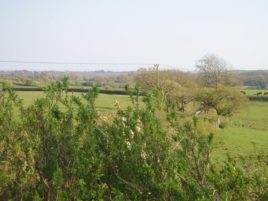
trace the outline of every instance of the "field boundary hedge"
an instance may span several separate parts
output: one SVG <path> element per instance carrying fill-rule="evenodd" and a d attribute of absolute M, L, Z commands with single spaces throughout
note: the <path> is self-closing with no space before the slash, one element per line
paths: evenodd
<path fill-rule="evenodd" d="M 248 96 L 249 100 L 252 101 L 259 101 L 268 102 L 268 96 Z"/>
<path fill-rule="evenodd" d="M 106 94 L 123 95 L 127 95 L 129 94 L 125 91 L 115 90 L 100 90 L 99 93 Z M 46 90 L 42 88 L 12 88 L 12 90 L 17 91 L 24 91 L 41 92 Z M 66 91 L 71 92 L 87 92 L 91 89 L 84 89 L 74 88 L 70 88 Z"/>
<path fill-rule="evenodd" d="M 128 95 L 128 92 L 119 90 L 100 90 L 99 93 L 103 94 L 120 95 Z M 12 90 L 17 91 L 24 91 L 41 92 L 46 90 L 43 88 L 12 88 Z M 250 101 L 259 101 L 268 102 L 268 96 L 254 96 L 250 95 L 252 96 L 247 96 Z M 70 88 L 66 91 L 71 92 L 77 92 L 84 93 L 89 91 L 91 89 L 84 89 L 74 88 Z M 140 94 L 143 95 L 145 94 Z"/>

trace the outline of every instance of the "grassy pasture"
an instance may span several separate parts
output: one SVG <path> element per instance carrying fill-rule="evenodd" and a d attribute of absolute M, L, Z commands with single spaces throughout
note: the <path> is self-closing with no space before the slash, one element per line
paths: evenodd
<path fill-rule="evenodd" d="M 130 106 L 130 99 L 128 96 L 122 95 L 113 95 L 103 94 L 99 94 L 99 96 L 96 102 L 96 107 L 100 110 L 111 110 L 115 108 L 115 106 L 114 106 L 116 101 L 119 102 L 119 103 L 122 108 L 126 108 L 129 104 Z M 44 94 L 44 92 L 29 92 L 19 91 L 17 92 L 16 92 L 21 99 L 23 99 L 23 101 L 25 105 L 29 105 L 33 103 L 35 99 L 41 98 Z M 81 96 L 81 93 L 73 93 L 76 95 Z"/>
<path fill-rule="evenodd" d="M 263 95 L 265 92 L 268 92 L 268 90 L 260 89 L 241 89 L 241 91 L 245 91 L 246 93 L 246 95 L 251 96 L 255 95 L 259 92 L 262 92 Z"/>
<path fill-rule="evenodd" d="M 268 154 L 268 102 L 250 102 L 247 107 L 233 116 L 225 129 L 220 129 L 215 136 L 216 143 L 214 153 L 215 158 L 220 158 L 228 153 L 229 154 L 234 156 L 237 155 L 250 155 L 256 153 L 263 153 Z"/>
<path fill-rule="evenodd" d="M 234 115 L 233 120 L 233 124 L 236 126 L 255 129 L 260 130 L 266 130 L 268 133 L 268 102 L 257 102 L 253 101 L 249 103 L 248 106 L 241 111 Z"/>
<path fill-rule="evenodd" d="M 230 127 L 224 129 L 219 133 L 215 136 L 216 138 L 215 148 L 213 154 L 214 154 L 214 158 L 220 159 L 226 155 L 227 153 L 233 156 L 237 156 L 239 155 L 243 156 L 250 155 L 257 153 L 263 153 L 268 154 L 268 130 L 260 130 L 249 128 Z"/>
<path fill-rule="evenodd" d="M 244 155 L 251 154 L 255 152 L 260 152 L 268 154 L 268 102 L 250 102 L 246 108 L 236 114 L 230 119 L 228 124 L 226 128 L 222 129 L 218 129 L 215 135 L 215 148 L 213 154 L 214 158 L 221 160 L 228 153 L 231 155 Z M 99 110 L 109 114 L 115 107 L 115 101 L 119 102 L 120 106 L 124 108 L 131 104 L 129 96 L 121 95 L 112 95 L 100 94 L 97 100 L 96 105 Z M 23 99 L 26 105 L 30 105 L 34 100 L 43 96 L 45 94 L 42 92 L 21 92 L 17 92 L 18 96 Z M 77 95 L 81 95 L 80 93 L 76 93 Z"/>

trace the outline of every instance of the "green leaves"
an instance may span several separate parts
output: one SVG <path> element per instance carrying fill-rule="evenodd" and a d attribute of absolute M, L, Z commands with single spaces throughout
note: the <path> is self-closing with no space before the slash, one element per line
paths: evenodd
<path fill-rule="evenodd" d="M 140 90 L 138 85 L 133 92 L 128 88 L 133 105 L 124 110 L 118 107 L 116 112 L 111 119 L 103 121 L 95 107 L 99 89 L 95 87 L 87 93 L 79 97 L 68 93 L 68 79 L 64 77 L 62 81 L 53 83 L 48 87 L 45 96 L 35 101 L 33 105 L 26 108 L 12 91 L 0 91 L 0 200 L 94 200 L 222 200 L 262 200 L 267 198 L 267 178 L 263 172 L 258 169 L 251 171 L 244 167 L 240 167 L 231 157 L 221 167 L 209 160 L 213 145 L 213 135 L 199 132 L 199 120 L 196 116 L 190 121 L 179 125 L 178 110 L 175 109 L 164 114 L 165 118 L 159 115 L 165 103 L 165 97 L 163 91 L 156 88 L 144 95 L 144 107 L 140 107 Z M 209 108 L 216 104 L 219 97 L 209 91 L 201 96 Z M 229 113 L 227 109 L 228 104 L 223 103 L 223 107 L 217 107 L 222 115 Z M 253 159 L 244 159 L 243 163 L 249 164 Z M 18 110 L 19 114 L 15 119 L 13 110 Z M 258 161 L 266 160 L 261 157 Z M 206 97 L 213 96 L 211 100 Z"/>

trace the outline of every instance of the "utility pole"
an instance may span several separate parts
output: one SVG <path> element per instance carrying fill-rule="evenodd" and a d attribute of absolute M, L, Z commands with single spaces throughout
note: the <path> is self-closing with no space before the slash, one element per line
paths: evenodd
<path fill-rule="evenodd" d="M 159 64 L 154 64 L 154 68 L 156 69 L 157 73 L 157 87 L 160 88 L 159 79 Z"/>

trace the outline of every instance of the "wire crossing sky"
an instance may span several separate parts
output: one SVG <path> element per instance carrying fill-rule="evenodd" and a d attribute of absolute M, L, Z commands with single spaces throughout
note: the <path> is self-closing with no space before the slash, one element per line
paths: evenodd
<path fill-rule="evenodd" d="M 26 0 L 22 1 L 16 0 L 0 1 L 0 61 L 31 61 L 31 63 L 0 62 L 0 70 L 19 70 L 23 69 L 34 70 L 105 70 L 122 71 L 135 70 L 141 66 L 137 65 L 81 65 L 82 63 L 141 64 L 167 64 L 182 70 L 193 70 L 197 60 L 207 53 L 213 53 L 224 59 L 236 69 L 268 69 L 268 0 L 262 0 L 164 0 L 80 0 Z M 73 62 L 81 64 L 67 64 Z M 43 64 L 37 63 L 41 61 L 45 62 Z M 54 64 L 60 62 L 66 64 Z"/>

